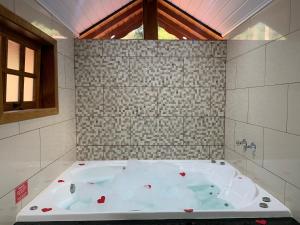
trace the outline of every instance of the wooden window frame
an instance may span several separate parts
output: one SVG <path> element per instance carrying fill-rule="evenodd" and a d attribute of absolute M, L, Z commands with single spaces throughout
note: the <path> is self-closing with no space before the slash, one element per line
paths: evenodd
<path fill-rule="evenodd" d="M 57 66 L 57 41 L 12 12 L 0 5 L 0 89 L 0 124 L 15 122 L 30 119 L 58 114 L 59 110 L 58 103 L 58 89 Z M 10 74 L 19 76 L 19 103 L 5 102 L 6 98 L 6 78 L 7 74 Z M 20 70 L 7 69 L 7 50 L 8 40 L 10 40 L 20 44 Z M 30 102 L 23 101 L 23 89 L 24 85 L 23 81 L 24 77 L 34 78 L 34 100 Z M 33 74 L 25 72 L 25 51 L 26 47 L 34 50 L 34 72 Z"/>

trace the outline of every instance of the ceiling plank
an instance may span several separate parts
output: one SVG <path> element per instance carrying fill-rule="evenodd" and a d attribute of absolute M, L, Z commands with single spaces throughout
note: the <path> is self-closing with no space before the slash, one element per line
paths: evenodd
<path fill-rule="evenodd" d="M 158 38 L 158 31 L 157 12 L 157 0 L 143 0 L 143 21 L 144 35 L 144 39 L 147 40 L 157 40 Z"/>

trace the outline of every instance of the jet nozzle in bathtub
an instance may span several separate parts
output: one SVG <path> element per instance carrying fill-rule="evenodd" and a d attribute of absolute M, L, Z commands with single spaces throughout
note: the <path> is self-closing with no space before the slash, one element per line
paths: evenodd
<path fill-rule="evenodd" d="M 71 184 L 70 187 L 70 192 L 71 194 L 75 193 L 76 188 L 75 184 Z"/>

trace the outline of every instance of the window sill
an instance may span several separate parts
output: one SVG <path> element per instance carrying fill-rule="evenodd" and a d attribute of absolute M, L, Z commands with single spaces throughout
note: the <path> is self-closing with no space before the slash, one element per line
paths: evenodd
<path fill-rule="evenodd" d="M 15 122 L 26 120 L 43 117 L 47 116 L 54 115 L 58 114 L 58 108 L 45 108 L 41 109 L 32 109 L 15 111 L 3 112 L 0 116 L 0 124 L 3 124 Z"/>

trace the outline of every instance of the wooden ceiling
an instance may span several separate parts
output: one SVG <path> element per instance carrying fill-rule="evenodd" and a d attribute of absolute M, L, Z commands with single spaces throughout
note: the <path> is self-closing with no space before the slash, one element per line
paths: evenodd
<path fill-rule="evenodd" d="M 168 1 L 162 0 L 136 0 L 129 3 L 79 34 L 79 39 L 119 39 L 125 36 L 130 32 L 144 24 L 144 39 L 157 39 L 157 31 L 158 25 L 177 37 L 179 39 L 206 40 L 223 40 L 222 36 L 217 32 L 182 10 Z"/>

